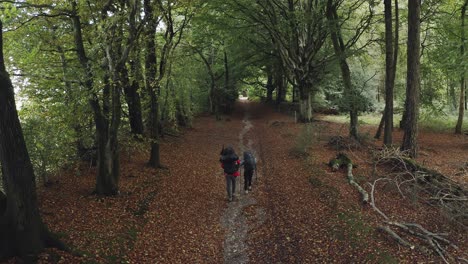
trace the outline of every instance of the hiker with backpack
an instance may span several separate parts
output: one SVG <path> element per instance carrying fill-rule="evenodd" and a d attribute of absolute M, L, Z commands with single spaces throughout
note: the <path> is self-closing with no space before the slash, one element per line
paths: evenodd
<path fill-rule="evenodd" d="M 221 154 L 220 163 L 221 161 L 221 166 L 224 170 L 226 181 L 226 186 L 228 197 L 229 202 L 233 201 L 234 196 L 236 188 L 236 180 L 240 175 L 239 169 L 240 165 L 240 159 L 236 154 L 232 146 L 227 147 L 222 149 Z"/>
<path fill-rule="evenodd" d="M 255 158 L 251 152 L 246 150 L 243 154 L 243 159 L 241 162 L 241 166 L 245 167 L 244 168 L 244 190 L 245 194 L 249 194 L 247 193 L 252 190 L 252 178 L 253 174 L 256 169 L 256 162 Z"/>

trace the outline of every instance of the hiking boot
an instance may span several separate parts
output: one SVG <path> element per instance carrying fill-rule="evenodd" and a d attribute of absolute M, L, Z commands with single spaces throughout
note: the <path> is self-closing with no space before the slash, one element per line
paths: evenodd
<path fill-rule="evenodd" d="M 250 187 L 249 185 L 248 190 L 251 191 L 252 189 L 251 185 Z"/>
<path fill-rule="evenodd" d="M 245 194 L 248 194 L 250 192 L 247 190 L 245 190 Z"/>
<path fill-rule="evenodd" d="M 232 202 L 233 200 L 232 196 L 231 198 L 230 196 L 228 199 L 229 202 Z"/>

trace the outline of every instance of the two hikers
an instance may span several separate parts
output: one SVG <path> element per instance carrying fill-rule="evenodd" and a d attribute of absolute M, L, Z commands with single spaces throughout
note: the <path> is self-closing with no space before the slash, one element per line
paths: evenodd
<path fill-rule="evenodd" d="M 256 168 L 255 164 L 255 160 L 253 156 L 250 152 L 244 152 L 244 157 L 242 161 L 239 158 L 235 152 L 232 146 L 227 147 L 222 149 L 220 161 L 226 178 L 226 187 L 228 196 L 228 200 L 231 202 L 233 200 L 236 188 L 236 180 L 240 175 L 239 169 L 242 164 L 244 167 L 244 190 L 246 194 L 251 189 L 252 177 L 253 173 Z"/>

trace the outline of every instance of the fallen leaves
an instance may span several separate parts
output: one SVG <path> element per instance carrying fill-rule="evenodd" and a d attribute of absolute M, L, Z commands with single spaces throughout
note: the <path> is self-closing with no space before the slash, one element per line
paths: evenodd
<path fill-rule="evenodd" d="M 95 170 L 86 165 L 81 168 L 80 177 L 72 170 L 57 176 L 58 183 L 48 188 L 39 190 L 40 209 L 45 223 L 73 250 L 72 254 L 49 249 L 40 256 L 38 263 L 223 263 L 223 247 L 226 231 L 221 225 L 220 218 L 226 206 L 225 183 L 218 164 L 219 149 L 224 144 L 238 145 L 238 133 L 242 126 L 242 107 L 238 109 L 229 122 L 217 121 L 211 117 L 199 117 L 183 137 L 164 141 L 161 147 L 162 161 L 170 170 L 154 170 L 145 166 L 146 153 L 134 153 L 130 159 L 122 158 L 121 194 L 115 197 L 103 198 L 91 195 L 95 181 Z M 307 156 L 296 158 L 289 154 L 302 130 L 302 125 L 292 122 L 292 118 L 275 112 L 259 104 L 249 105 L 254 127 L 244 136 L 253 142 L 253 148 L 258 151 L 260 178 L 254 180 L 253 192 L 249 193 L 258 202 L 243 209 L 249 227 L 248 232 L 249 260 L 253 263 L 265 263 L 366 262 L 423 262 L 438 261 L 437 256 L 425 256 L 418 252 L 401 248 L 374 229 L 378 226 L 378 217 L 370 208 L 359 206 L 359 195 L 347 182 L 344 172 L 332 173 L 325 163 L 337 153 L 325 146 L 329 137 L 347 133 L 340 125 L 327 122 L 314 122 L 317 134 Z M 418 203 L 403 201 L 395 191 L 379 188 L 377 194 L 379 208 L 396 218 L 420 223 L 432 230 L 448 232 L 461 251 L 467 249 L 467 238 L 446 224 L 438 211 Z M 456 172 L 466 155 L 466 139 L 451 135 L 421 134 L 421 145 L 438 151 L 427 151 L 420 161 L 445 173 Z M 370 159 L 364 147 L 351 153 L 359 165 L 354 172 L 364 180 L 368 179 L 372 167 L 364 161 Z M 466 181 L 466 177 L 458 176 L 458 180 Z M 396 140 L 402 135 L 396 131 Z M 272 121 L 282 125 L 272 126 Z M 361 129 L 374 129 L 368 126 Z"/>

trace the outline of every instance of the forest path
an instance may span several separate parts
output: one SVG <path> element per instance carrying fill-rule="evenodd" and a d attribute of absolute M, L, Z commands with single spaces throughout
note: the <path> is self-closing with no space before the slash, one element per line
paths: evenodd
<path fill-rule="evenodd" d="M 248 207 L 256 205 L 257 203 L 251 192 L 250 194 L 244 194 L 244 180 L 242 172 L 240 177 L 237 179 L 237 199 L 233 202 L 229 203 L 221 218 L 221 222 L 226 231 L 224 246 L 224 263 L 231 264 L 249 263 L 248 248 L 246 243 L 249 230 L 254 226 L 261 225 L 263 217 L 260 217 L 265 214 L 265 213 L 263 208 L 257 208 L 255 212 L 257 221 L 253 222 L 249 221 L 248 220 L 244 212 Z M 250 120 L 250 105 L 244 101 L 241 101 L 240 107 L 244 113 L 244 117 L 242 121 L 243 127 L 239 134 L 239 141 L 237 153 L 242 159 L 243 151 L 249 151 L 256 157 L 258 157 L 257 152 L 253 147 L 254 139 L 251 134 L 255 134 L 255 128 Z M 255 184 L 253 184 L 253 190 L 255 190 Z M 251 132 L 249 136 L 247 136 L 248 132 Z M 254 176 L 258 178 L 258 173 Z"/>

